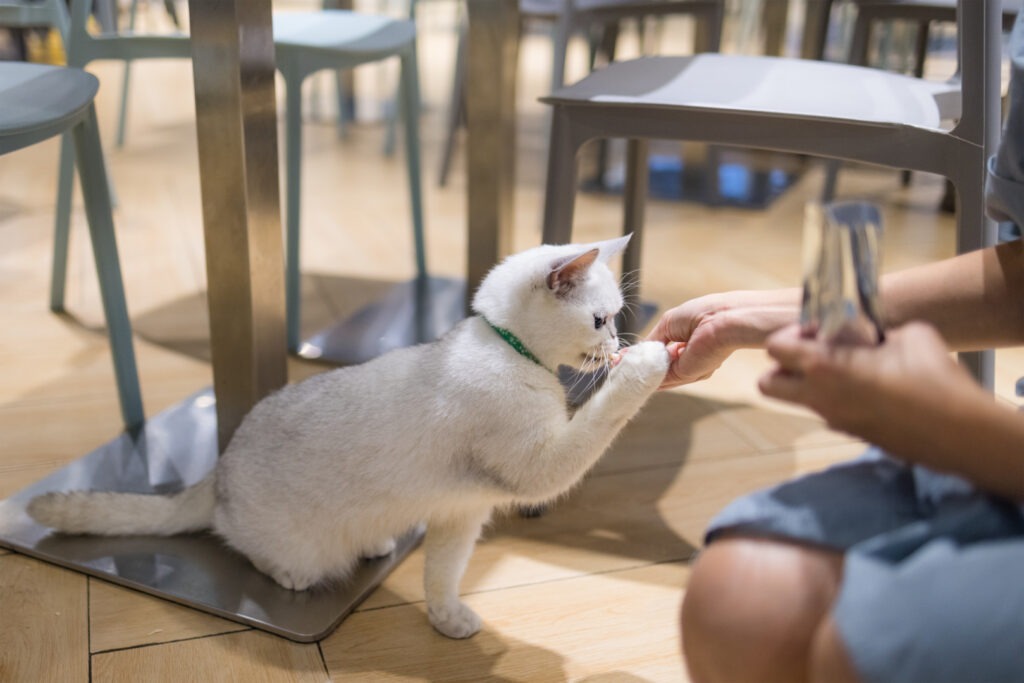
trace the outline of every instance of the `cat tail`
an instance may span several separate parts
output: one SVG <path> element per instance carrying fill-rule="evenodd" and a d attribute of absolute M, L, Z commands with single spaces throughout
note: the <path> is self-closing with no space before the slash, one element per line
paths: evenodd
<path fill-rule="evenodd" d="M 27 504 L 27 513 L 39 523 L 65 533 L 103 535 L 171 535 L 207 529 L 212 523 L 215 500 L 215 476 L 211 474 L 195 485 L 170 495 L 86 491 L 52 492 L 34 498 Z"/>

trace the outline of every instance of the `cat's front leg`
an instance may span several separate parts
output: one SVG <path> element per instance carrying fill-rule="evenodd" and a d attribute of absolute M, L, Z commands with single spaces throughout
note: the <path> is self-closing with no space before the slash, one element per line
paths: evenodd
<path fill-rule="evenodd" d="M 605 385 L 595 396 L 596 401 L 594 407 L 600 411 L 618 412 L 628 419 L 660 386 L 669 368 L 670 360 L 666 347 L 660 342 L 640 342 L 630 347 L 625 351 L 619 364 L 613 368 Z"/>
<path fill-rule="evenodd" d="M 459 599 L 459 585 L 481 529 L 490 514 L 488 509 L 485 514 L 476 514 L 432 520 L 428 525 L 425 541 L 425 568 L 424 581 L 428 618 L 435 629 L 445 636 L 458 639 L 467 638 L 477 633 L 481 627 L 480 617 Z"/>

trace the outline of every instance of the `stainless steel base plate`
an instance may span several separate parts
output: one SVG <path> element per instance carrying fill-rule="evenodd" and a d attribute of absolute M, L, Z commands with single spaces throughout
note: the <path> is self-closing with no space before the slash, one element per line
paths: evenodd
<path fill-rule="evenodd" d="M 398 540 L 396 549 L 389 556 L 363 561 L 351 578 L 343 584 L 300 592 L 285 590 L 210 533 L 164 537 L 104 537 L 55 534 L 31 520 L 24 512 L 28 500 L 47 491 L 94 490 L 166 493 L 197 483 L 213 468 L 217 457 L 215 398 L 209 388 L 147 421 L 142 431 L 135 435 L 126 433 L 0 503 L 0 546 L 52 563 L 301 642 L 312 642 L 327 636 L 363 600 L 422 539 L 422 530 L 414 529 Z"/>

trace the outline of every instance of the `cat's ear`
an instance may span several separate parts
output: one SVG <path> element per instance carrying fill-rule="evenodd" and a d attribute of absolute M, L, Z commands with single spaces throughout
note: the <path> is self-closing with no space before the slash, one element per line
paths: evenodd
<path fill-rule="evenodd" d="M 589 269 L 599 258 L 600 250 L 595 247 L 576 256 L 560 260 L 554 263 L 547 277 L 547 287 L 557 295 L 563 295 L 579 284 L 586 276 Z"/>
<path fill-rule="evenodd" d="M 610 240 L 589 244 L 588 247 L 599 249 L 598 261 L 607 264 L 610 259 L 624 250 L 627 246 L 632 236 L 632 232 L 622 237 Z"/>

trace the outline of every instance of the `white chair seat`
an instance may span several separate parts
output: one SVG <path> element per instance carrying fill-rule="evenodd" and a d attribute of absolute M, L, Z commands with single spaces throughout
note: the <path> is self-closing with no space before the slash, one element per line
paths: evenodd
<path fill-rule="evenodd" d="M 630 106 L 681 109 L 720 109 L 724 113 L 747 112 L 793 118 L 896 124 L 939 130 L 941 123 L 940 102 L 944 96 L 959 97 L 959 86 L 922 80 L 864 67 L 796 59 L 713 54 L 685 57 L 653 57 L 614 63 L 543 99 L 547 103 L 592 103 L 604 106 L 616 103 Z"/>
<path fill-rule="evenodd" d="M 276 51 L 286 50 L 297 47 L 307 51 L 321 49 L 335 56 L 340 49 L 353 56 L 357 55 L 370 59 L 395 54 L 415 39 L 415 26 L 413 22 L 382 16 L 360 14 L 343 10 L 323 10 L 315 12 L 275 13 L 273 20 L 273 31 Z"/>
<path fill-rule="evenodd" d="M 572 8 L 575 13 L 582 13 L 606 11 L 620 13 L 629 13 L 634 9 L 649 8 L 653 11 L 671 8 L 672 4 L 669 0 L 572 0 Z M 520 14 L 525 17 L 540 17 L 551 18 L 559 16 L 566 8 L 566 0 L 520 0 L 519 6 Z"/>

